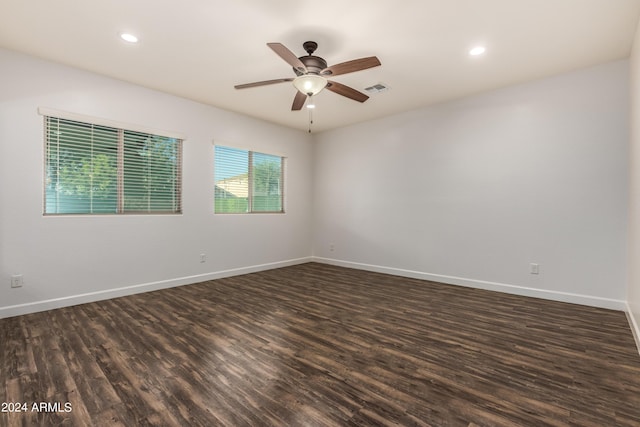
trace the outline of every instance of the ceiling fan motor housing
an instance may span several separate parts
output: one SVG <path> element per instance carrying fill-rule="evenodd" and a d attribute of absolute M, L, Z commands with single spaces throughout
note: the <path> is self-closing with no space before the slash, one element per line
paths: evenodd
<path fill-rule="evenodd" d="M 303 56 L 298 59 L 304 64 L 307 69 L 308 73 L 307 74 L 318 74 L 327 67 L 327 62 L 323 58 L 312 55 L 307 56 Z M 293 67 L 293 69 L 296 74 L 296 75 L 300 76 L 306 74 Z"/>

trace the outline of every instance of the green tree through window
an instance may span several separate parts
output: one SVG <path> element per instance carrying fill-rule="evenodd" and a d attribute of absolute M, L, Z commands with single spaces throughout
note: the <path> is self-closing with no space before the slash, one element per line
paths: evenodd
<path fill-rule="evenodd" d="M 282 171 L 281 158 L 265 154 L 257 153 L 253 153 L 253 204 L 252 202 L 253 211 L 260 212 L 277 212 L 282 211 L 282 196 L 281 191 Z"/>

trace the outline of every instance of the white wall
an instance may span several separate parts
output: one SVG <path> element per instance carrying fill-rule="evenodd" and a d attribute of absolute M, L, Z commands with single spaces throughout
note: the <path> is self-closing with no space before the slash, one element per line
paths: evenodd
<path fill-rule="evenodd" d="M 628 61 L 619 61 L 403 114 L 316 135 L 314 191 L 314 254 L 319 261 L 547 298 L 621 309 L 626 299 L 626 263 L 628 191 Z M 529 274 L 530 263 L 540 264 L 540 275 Z M 372 102 L 385 102 L 383 92 Z"/>
<path fill-rule="evenodd" d="M 630 61 L 631 105 L 631 124 L 630 153 L 629 157 L 630 161 L 630 208 L 629 213 L 630 221 L 629 244 L 629 287 L 627 296 L 629 317 L 639 350 L 640 348 L 640 117 L 640 25 L 637 30 Z"/>
<path fill-rule="evenodd" d="M 309 135 L 119 81 L 0 49 L 1 74 L 0 79 L 0 317 L 218 277 L 236 268 L 240 272 L 307 261 L 311 254 L 311 200 L 312 141 Z M 124 216 L 42 217 L 43 161 L 43 118 L 37 114 L 38 107 L 47 107 L 150 128 L 184 134 L 183 216 Z M 287 213 L 283 215 L 212 215 L 213 179 L 212 172 L 213 140 L 287 156 Z M 23 274 L 25 285 L 18 289 L 9 289 L 11 274 Z M 207 263 L 199 263 L 199 253 L 207 254 Z"/>
<path fill-rule="evenodd" d="M 621 61 L 329 132 L 309 135 L 126 83 L 0 49 L 0 317 L 304 261 L 311 258 L 321 261 L 492 289 L 621 309 L 627 299 L 637 320 L 640 310 L 640 273 L 631 261 L 631 285 L 627 293 L 627 256 L 629 85 L 628 61 Z M 36 113 L 41 106 L 185 134 L 183 216 L 150 216 L 42 217 L 43 141 L 42 117 Z M 212 215 L 212 140 L 287 155 L 287 215 Z M 638 166 L 633 176 L 632 216 L 638 218 Z M 9 289 L 11 274 L 24 274 L 24 288 Z M 640 246 L 636 223 L 631 244 L 633 260 Z M 540 275 L 528 274 L 531 262 L 540 263 Z M 634 77 L 634 101 L 637 105 L 640 78 Z M 199 253 L 207 253 L 207 263 L 199 263 Z M 634 123 L 634 147 L 640 145 Z M 638 53 L 632 61 L 638 75 Z M 384 93 L 374 100 L 384 103 Z"/>

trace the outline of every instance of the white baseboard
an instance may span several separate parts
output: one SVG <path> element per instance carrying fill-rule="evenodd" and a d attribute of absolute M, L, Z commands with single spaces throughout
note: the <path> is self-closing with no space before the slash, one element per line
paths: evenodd
<path fill-rule="evenodd" d="M 639 349 L 640 349 L 640 328 L 638 319 L 635 319 L 629 307 L 625 301 L 609 299 L 584 295 L 543 290 L 513 285 L 422 272 L 341 260 L 311 256 L 301 258 L 219 271 L 196 275 L 105 290 L 101 291 L 27 303 L 12 306 L 0 307 L 0 319 L 10 317 L 114 298 L 196 283 L 200 282 L 290 266 L 310 262 L 316 262 L 357 269 L 469 287 L 552 300 L 617 310 L 626 312 Z"/>
<path fill-rule="evenodd" d="M 300 264 L 313 261 L 311 256 L 295 259 L 231 269 L 184 277 L 123 287 L 47 300 L 31 302 L 12 306 L 0 307 L 0 319 L 81 304 L 120 297 L 196 283 L 217 279 Z"/>
<path fill-rule="evenodd" d="M 432 281 L 449 284 L 488 290 L 544 299 L 622 311 L 627 309 L 626 301 L 617 300 L 585 295 L 545 290 L 540 289 L 459 277 L 442 275 L 390 267 L 319 257 L 312 257 L 312 261 L 322 263 L 345 267 L 400 276 Z"/>
<path fill-rule="evenodd" d="M 640 353 L 640 319 L 636 319 L 633 312 L 627 302 L 626 313 L 630 326 L 636 345 L 639 355 Z"/>

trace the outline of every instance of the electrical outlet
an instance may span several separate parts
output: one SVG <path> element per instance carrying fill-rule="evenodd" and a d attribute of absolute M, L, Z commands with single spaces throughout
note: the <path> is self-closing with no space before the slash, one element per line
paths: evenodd
<path fill-rule="evenodd" d="M 334 244 L 330 244 L 329 247 L 329 251 L 333 252 L 335 248 L 335 245 Z"/>
<path fill-rule="evenodd" d="M 11 288 L 17 288 L 22 287 L 24 283 L 22 275 L 14 275 L 12 276 L 11 277 Z"/>
<path fill-rule="evenodd" d="M 535 263 L 531 263 L 530 266 L 530 274 L 538 275 L 540 272 L 540 268 L 539 264 Z"/>
<path fill-rule="evenodd" d="M 200 255 L 200 263 L 205 263 L 206 261 L 206 254 L 202 253 Z"/>

